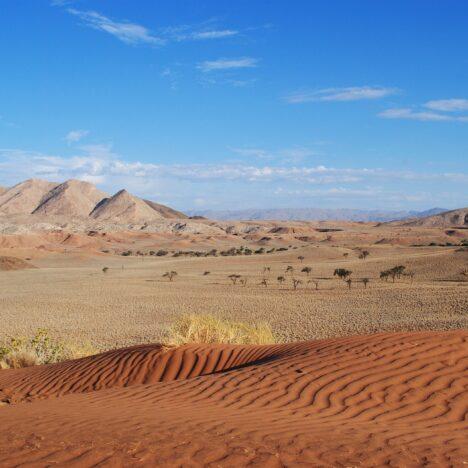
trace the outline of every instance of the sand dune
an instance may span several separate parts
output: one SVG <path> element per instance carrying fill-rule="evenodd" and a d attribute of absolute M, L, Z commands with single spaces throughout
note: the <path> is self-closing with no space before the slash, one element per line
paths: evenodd
<path fill-rule="evenodd" d="M 18 370 L 0 371 L 0 387 L 5 405 L 0 410 L 3 432 L 0 442 L 0 466 L 44 466 L 52 464 L 71 466 L 297 466 L 460 466 L 468 460 L 467 429 L 468 331 L 373 335 L 269 346 L 247 346 L 193 345 L 166 350 L 157 345 L 133 347 L 56 365 Z"/>

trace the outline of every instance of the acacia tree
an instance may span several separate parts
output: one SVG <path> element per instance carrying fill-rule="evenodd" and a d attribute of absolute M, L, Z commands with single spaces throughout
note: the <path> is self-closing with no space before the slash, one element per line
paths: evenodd
<path fill-rule="evenodd" d="M 340 279 L 344 280 L 349 277 L 352 273 L 352 271 L 346 269 L 340 268 L 339 269 L 335 269 L 333 276 L 338 276 Z"/>
<path fill-rule="evenodd" d="M 279 276 L 278 275 L 277 280 L 279 284 L 283 284 L 285 280 L 285 277 L 283 276 Z"/>
<path fill-rule="evenodd" d="M 352 281 L 352 280 L 353 279 L 349 278 L 345 281 L 348 285 L 348 288 L 351 289 Z"/>
<path fill-rule="evenodd" d="M 102 270 L 103 273 L 108 273 L 106 272 L 110 269 L 108 267 L 104 267 Z"/>
<path fill-rule="evenodd" d="M 307 276 L 309 276 L 312 270 L 311 267 L 307 267 L 309 266 L 305 267 L 300 271 L 307 274 Z"/>
<path fill-rule="evenodd" d="M 389 270 L 384 270 L 386 271 L 381 271 L 380 274 L 380 279 L 383 280 L 388 281 L 388 276 L 389 278 L 390 274 Z"/>
<path fill-rule="evenodd" d="M 359 258 L 365 260 L 368 255 L 369 257 L 370 253 L 370 252 L 366 250 L 365 250 L 361 251 L 361 252 L 359 256 Z"/>
<path fill-rule="evenodd" d="M 286 273 L 290 272 L 289 273 L 293 274 L 294 270 L 293 266 L 289 265 L 288 267 L 287 265 L 286 271 L 285 269 Z"/>
<path fill-rule="evenodd" d="M 318 290 L 319 282 L 318 280 L 309 280 L 308 283 L 311 283 L 315 284 L 315 289 Z"/>
<path fill-rule="evenodd" d="M 165 273 L 161 276 L 168 278 L 171 283 L 176 275 L 177 277 L 177 272 L 175 271 L 170 271 Z"/>
<path fill-rule="evenodd" d="M 301 256 L 296 257 L 300 260 L 301 264 L 305 258 L 305 257 L 301 255 Z"/>
<path fill-rule="evenodd" d="M 363 278 L 362 281 L 364 285 L 365 288 L 367 288 L 367 285 L 369 282 L 370 281 L 369 278 Z"/>
<path fill-rule="evenodd" d="M 264 286 L 266 288 L 268 285 L 266 277 L 265 279 L 264 277 L 260 283 L 260 285 Z"/>
<path fill-rule="evenodd" d="M 269 273 L 271 272 L 271 268 L 269 266 L 265 266 L 264 268 L 263 266 L 263 271 L 264 275 L 265 273 Z"/>
<path fill-rule="evenodd" d="M 241 277 L 241 275 L 236 274 L 232 274 L 227 277 L 232 281 L 232 282 L 234 286 Z"/>
<path fill-rule="evenodd" d="M 292 281 L 294 290 L 296 290 L 299 284 L 302 284 L 302 281 L 298 279 L 292 278 Z"/>
<path fill-rule="evenodd" d="M 241 283 L 243 287 L 245 287 L 248 281 L 249 280 L 245 277 L 244 277 L 240 279 L 240 283 Z"/>

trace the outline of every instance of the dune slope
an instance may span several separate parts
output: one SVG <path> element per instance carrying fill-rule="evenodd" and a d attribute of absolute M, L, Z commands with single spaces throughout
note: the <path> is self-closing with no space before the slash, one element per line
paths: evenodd
<path fill-rule="evenodd" d="M 295 466 L 303 464 L 309 466 L 459 466 L 468 460 L 467 437 L 468 331 L 412 333 L 383 334 L 271 346 L 249 346 L 193 345 L 168 350 L 156 345 L 138 346 L 56 365 L 18 370 L 0 371 L 0 398 L 5 404 L 0 410 L 3 431 L 0 440 L 0 466 L 30 465 L 103 466 Z"/>

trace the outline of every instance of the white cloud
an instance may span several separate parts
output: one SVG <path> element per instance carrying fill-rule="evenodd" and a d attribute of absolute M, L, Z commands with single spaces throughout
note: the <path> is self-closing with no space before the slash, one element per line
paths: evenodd
<path fill-rule="evenodd" d="M 69 132 L 68 132 L 64 139 L 69 144 L 75 143 L 79 141 L 83 138 L 87 136 L 90 132 L 87 130 L 73 130 Z"/>
<path fill-rule="evenodd" d="M 195 40 L 203 40 L 216 39 L 235 36 L 239 34 L 239 31 L 235 30 L 227 29 L 222 30 L 213 30 L 193 32 L 189 37 Z"/>
<path fill-rule="evenodd" d="M 67 11 L 81 19 L 85 25 L 94 29 L 106 32 L 112 35 L 125 43 L 134 45 L 139 44 L 161 45 L 165 43 L 164 39 L 155 36 L 145 27 L 141 25 L 127 21 L 115 21 L 95 11 L 83 11 L 70 8 Z"/>
<path fill-rule="evenodd" d="M 447 112 L 468 111 L 468 99 L 454 98 L 455 99 L 434 100 L 428 101 L 424 106 L 430 109 L 443 112 Z"/>
<path fill-rule="evenodd" d="M 323 101 L 336 101 L 340 102 L 364 100 L 370 100 L 379 99 L 396 93 L 398 90 L 394 88 L 390 88 L 374 86 L 363 86 L 361 87 L 329 88 L 313 91 L 300 91 L 289 94 L 284 98 L 286 102 L 294 104 Z"/>
<path fill-rule="evenodd" d="M 124 177 L 150 181 L 158 179 L 174 179 L 193 182 L 214 181 L 233 181 L 256 182 L 287 181 L 294 183 L 316 184 L 351 183 L 373 180 L 404 180 L 431 181 L 444 180 L 463 183 L 468 181 L 468 175 L 463 173 L 426 173 L 406 171 L 391 171 L 375 168 L 337 168 L 322 166 L 259 165 L 238 163 L 228 164 L 160 164 L 125 161 L 113 152 L 110 145 L 89 145 L 80 147 L 80 154 L 72 157 L 64 157 L 13 149 L 0 149 L 0 171 L 4 177 L 44 177 L 59 180 L 70 178 L 78 178 L 90 180 L 108 181 L 113 178 Z"/>
<path fill-rule="evenodd" d="M 445 114 L 438 112 L 419 110 L 414 110 L 410 108 L 394 108 L 383 111 L 377 115 L 382 118 L 391 119 L 401 119 L 421 121 L 431 121 L 435 122 L 444 121 L 453 121 L 468 122 L 468 117 L 463 116 L 459 117 Z"/>
<path fill-rule="evenodd" d="M 234 69 L 247 68 L 252 68 L 257 67 L 258 63 L 258 59 L 250 57 L 243 57 L 241 58 L 232 59 L 222 58 L 211 61 L 205 61 L 198 64 L 197 68 L 204 72 L 209 72 L 214 71 Z"/>

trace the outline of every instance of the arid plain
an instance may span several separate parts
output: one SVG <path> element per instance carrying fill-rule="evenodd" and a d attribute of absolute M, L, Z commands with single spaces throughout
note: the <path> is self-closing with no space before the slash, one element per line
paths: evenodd
<path fill-rule="evenodd" d="M 426 246 L 432 242 L 453 241 L 442 229 L 407 228 L 354 223 L 327 223 L 328 228 L 318 227 L 318 223 L 297 223 L 300 227 L 283 226 L 279 223 L 263 223 L 264 231 L 279 230 L 280 234 L 256 234 L 257 239 L 240 239 L 235 235 L 225 235 L 223 239 L 196 239 L 201 235 L 171 235 L 120 233 L 117 239 L 101 235 L 97 243 L 95 235 L 74 234 L 72 243 L 59 233 L 4 238 L 0 254 L 25 258 L 36 268 L 0 272 L 2 279 L 0 290 L 3 318 L 2 334 L 23 335 L 43 326 L 63 338 L 91 342 L 98 350 L 162 340 L 168 325 L 179 315 L 190 312 L 218 314 L 222 317 L 246 321 L 267 321 L 282 341 L 306 340 L 385 331 L 416 330 L 443 330 L 466 327 L 468 318 L 468 277 L 463 274 L 467 264 L 468 252 L 458 246 Z M 275 247 L 289 250 L 249 255 L 223 256 L 218 253 L 242 245 L 263 252 Z M 380 272 L 402 264 L 415 276 L 404 275 L 394 280 L 380 280 Z M 350 286 L 333 275 L 335 268 L 352 270 Z M 217 257 L 195 257 L 188 254 L 174 257 L 179 252 L 207 252 L 217 247 Z M 43 243 L 40 250 L 17 246 L 28 244 L 27 237 L 32 237 L 31 243 Z M 229 277 L 234 273 L 248 280 L 245 284 L 235 283 Z M 171 281 L 161 276 L 167 271 L 177 271 L 177 276 Z M 342 229 L 331 233 L 320 233 L 315 229 Z M 159 250 L 168 251 L 164 256 L 149 255 Z M 370 253 L 365 259 L 359 258 L 362 249 Z M 142 255 L 121 255 L 129 250 Z M 411 247 L 417 242 L 427 244 L 423 247 Z M 293 279 L 301 281 L 294 290 Z M 366 286 L 362 281 L 363 277 L 370 279 Z M 307 243 L 296 238 L 309 238 Z M 310 266 L 311 272 L 301 271 Z"/>
<path fill-rule="evenodd" d="M 234 222 L 189 218 L 160 205 L 144 202 L 123 191 L 98 203 L 98 219 L 65 219 L 64 208 L 89 206 L 77 202 L 77 181 L 52 188 L 53 196 L 42 198 L 44 205 L 38 215 L 9 214 L 0 219 L 0 304 L 2 315 L 1 341 L 34 336 L 38 329 L 46 329 L 48 338 L 82 349 L 86 357 L 50 364 L 0 370 L 0 409 L 5 435 L 0 441 L 0 466 L 265 466 L 460 466 L 467 462 L 468 252 L 466 245 L 466 209 L 423 219 L 389 223 L 248 221 Z M 169 347 L 171 325 L 186 314 L 205 314 L 232 322 L 270 325 L 275 339 L 264 345 L 203 342 Z M 149 206 L 163 215 L 144 223 Z M 119 223 L 112 222 L 112 215 L 120 217 Z"/>

